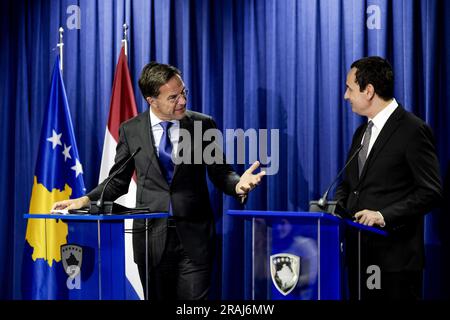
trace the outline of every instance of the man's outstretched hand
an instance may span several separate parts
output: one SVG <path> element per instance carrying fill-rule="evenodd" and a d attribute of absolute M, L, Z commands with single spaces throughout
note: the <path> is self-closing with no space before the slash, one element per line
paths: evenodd
<path fill-rule="evenodd" d="M 253 174 L 253 173 L 260 165 L 259 161 L 255 161 L 244 173 L 241 177 L 235 188 L 236 192 L 241 198 L 241 199 L 245 199 L 246 195 L 252 190 L 260 183 L 262 178 L 266 173 L 265 171 L 260 171 L 259 173 Z"/>

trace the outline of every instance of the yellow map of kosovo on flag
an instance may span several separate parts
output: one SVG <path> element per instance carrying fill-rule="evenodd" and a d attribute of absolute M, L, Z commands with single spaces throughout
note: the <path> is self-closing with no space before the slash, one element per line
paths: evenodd
<path fill-rule="evenodd" d="M 62 76 L 59 67 L 59 58 L 57 58 L 54 66 L 47 108 L 41 132 L 29 213 L 37 215 L 49 213 L 54 202 L 71 198 L 77 198 L 84 195 L 83 169 L 80 162 Z M 69 294 L 66 282 L 67 278 L 61 259 L 61 246 L 66 244 L 69 235 L 68 225 L 60 220 L 50 219 L 28 218 L 25 241 L 22 276 L 22 293 L 24 299 L 68 299 Z"/>
<path fill-rule="evenodd" d="M 39 258 L 45 259 L 51 268 L 54 259 L 57 263 L 61 261 L 60 246 L 66 244 L 68 232 L 67 224 L 59 220 L 51 219 L 30 219 L 27 226 L 26 239 L 29 244 L 33 249 L 32 257 L 33 261 Z M 55 189 L 48 191 L 45 186 L 37 182 L 37 178 L 35 175 L 29 211 L 31 213 L 44 213 L 49 212 L 54 202 L 69 199 L 72 193 L 72 190 L 69 185 L 65 184 L 63 192 Z M 45 243 L 53 243 L 46 248 Z"/>

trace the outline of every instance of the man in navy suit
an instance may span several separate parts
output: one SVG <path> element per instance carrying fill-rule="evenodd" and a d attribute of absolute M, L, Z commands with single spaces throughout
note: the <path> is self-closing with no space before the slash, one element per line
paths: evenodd
<path fill-rule="evenodd" d="M 144 67 L 139 80 L 139 85 L 143 96 L 149 105 L 149 109 L 121 125 L 119 131 L 119 140 L 116 151 L 115 163 L 110 172 L 114 172 L 139 148 L 143 149 L 129 163 L 108 185 L 104 193 L 104 200 L 114 200 L 128 191 L 128 185 L 135 170 L 137 178 L 136 207 L 145 207 L 154 212 L 169 212 L 169 218 L 151 219 L 147 221 L 134 220 L 133 249 L 144 291 L 148 288 L 148 297 L 152 300 L 191 300 L 206 299 L 209 291 L 215 235 L 213 215 L 209 198 L 206 173 L 215 186 L 227 194 L 242 200 L 254 188 L 259 184 L 265 172 L 252 173 L 260 165 L 256 161 L 241 177 L 226 163 L 222 152 L 214 157 L 217 161 L 212 161 L 203 158 L 205 149 L 211 142 L 194 141 L 195 135 L 203 137 L 203 133 L 210 129 L 216 129 L 216 124 L 210 116 L 186 110 L 187 91 L 179 70 L 169 65 L 152 62 Z M 106 180 L 84 197 L 55 203 L 54 209 L 75 209 L 88 206 L 90 202 L 99 198 Z"/>
<path fill-rule="evenodd" d="M 389 233 L 387 237 L 365 233 L 360 238 L 351 232 L 347 234 L 347 248 L 349 272 L 350 297 L 366 299 L 380 298 L 385 299 L 420 299 L 422 295 L 422 273 L 424 266 L 424 215 L 439 205 L 442 193 L 439 169 L 432 133 L 428 125 L 411 113 L 406 111 L 393 97 L 394 74 L 391 66 L 385 59 L 378 57 L 367 57 L 353 62 L 347 76 L 345 98 L 351 103 L 352 111 L 362 116 L 367 117 L 367 121 L 356 130 L 349 153 L 349 157 L 360 149 L 358 156 L 347 168 L 344 179 L 336 191 L 336 200 L 361 224 L 383 228 Z M 375 286 L 367 285 L 367 280 L 373 273 L 366 270 L 381 270 L 381 289 L 374 279 L 369 279 Z M 361 254 L 361 266 L 357 264 L 357 255 Z"/>

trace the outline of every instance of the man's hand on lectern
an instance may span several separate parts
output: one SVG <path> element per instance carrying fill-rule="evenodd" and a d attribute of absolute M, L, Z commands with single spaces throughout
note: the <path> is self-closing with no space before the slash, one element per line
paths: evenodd
<path fill-rule="evenodd" d="M 84 196 L 79 198 L 60 201 L 54 203 L 51 212 L 55 211 L 64 210 L 73 210 L 82 208 L 88 206 L 90 202 L 90 199 L 86 196 Z"/>

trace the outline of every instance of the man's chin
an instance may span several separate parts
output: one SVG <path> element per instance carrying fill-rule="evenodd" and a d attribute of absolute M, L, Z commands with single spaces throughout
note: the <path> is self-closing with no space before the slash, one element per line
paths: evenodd
<path fill-rule="evenodd" d="M 186 113 L 186 108 L 182 108 L 184 109 L 176 110 L 175 109 L 174 116 L 176 120 L 180 120 L 185 117 Z"/>

